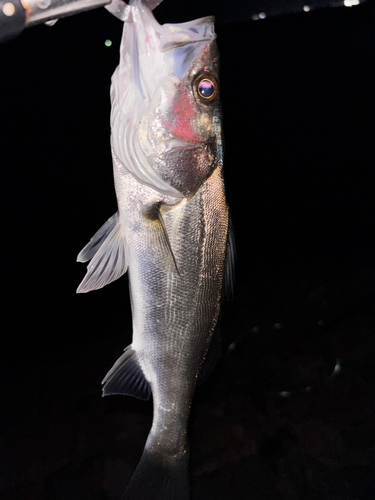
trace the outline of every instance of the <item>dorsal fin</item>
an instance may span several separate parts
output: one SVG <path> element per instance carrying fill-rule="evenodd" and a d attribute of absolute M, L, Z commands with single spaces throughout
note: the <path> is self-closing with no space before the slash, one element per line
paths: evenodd
<path fill-rule="evenodd" d="M 87 272 L 83 280 L 77 289 L 77 293 L 85 293 L 95 289 L 101 288 L 123 275 L 127 270 L 128 265 L 126 253 L 126 242 L 121 230 L 118 213 L 116 213 L 98 230 L 90 241 L 79 254 L 77 259 L 80 263 L 91 259 L 90 263 L 87 268 Z"/>
<path fill-rule="evenodd" d="M 216 325 L 215 330 L 212 337 L 209 348 L 204 361 L 200 369 L 197 380 L 197 385 L 198 387 L 205 383 L 213 371 L 216 365 L 222 354 L 221 341 L 220 325 L 219 324 L 220 318 L 219 318 Z"/>
<path fill-rule="evenodd" d="M 226 260 L 224 272 L 223 287 L 223 291 L 222 300 L 233 300 L 234 292 L 235 271 L 235 267 L 236 253 L 234 231 L 230 212 L 229 215 L 228 234 L 227 241 L 226 256 Z"/>

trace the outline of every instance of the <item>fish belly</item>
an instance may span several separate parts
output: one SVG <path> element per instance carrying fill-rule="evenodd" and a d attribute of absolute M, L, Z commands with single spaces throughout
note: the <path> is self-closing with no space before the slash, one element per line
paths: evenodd
<path fill-rule="evenodd" d="M 219 314 L 228 226 L 228 209 L 225 199 L 220 167 L 207 179 L 191 201 L 163 197 L 150 188 L 143 186 L 125 170 L 115 173 L 116 190 L 118 194 L 120 220 L 125 228 L 129 259 L 129 275 L 133 320 L 133 340 L 132 345 L 145 376 L 151 385 L 154 404 L 154 420 L 147 444 L 148 448 L 158 454 L 176 454 L 185 452 L 187 419 L 198 373 L 207 351 Z M 153 214 L 154 207 L 159 209 L 165 228 Z M 169 246 L 165 240 L 165 232 L 168 236 Z"/>

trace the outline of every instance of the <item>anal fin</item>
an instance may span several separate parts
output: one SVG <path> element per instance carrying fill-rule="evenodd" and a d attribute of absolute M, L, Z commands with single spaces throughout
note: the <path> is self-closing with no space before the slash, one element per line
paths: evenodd
<path fill-rule="evenodd" d="M 149 400 L 151 393 L 151 386 L 145 377 L 142 369 L 139 364 L 136 353 L 130 344 L 125 350 L 121 357 L 117 360 L 102 382 L 103 386 L 103 396 L 119 394 L 120 395 L 130 395 L 142 399 Z"/>

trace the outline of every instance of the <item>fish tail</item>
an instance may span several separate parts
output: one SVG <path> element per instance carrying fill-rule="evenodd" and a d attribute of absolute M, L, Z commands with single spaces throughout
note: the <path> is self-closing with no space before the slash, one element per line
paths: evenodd
<path fill-rule="evenodd" d="M 121 500 L 189 500 L 188 452 L 181 457 L 173 457 L 168 460 L 154 455 L 145 450 L 143 454 L 136 470 Z"/>

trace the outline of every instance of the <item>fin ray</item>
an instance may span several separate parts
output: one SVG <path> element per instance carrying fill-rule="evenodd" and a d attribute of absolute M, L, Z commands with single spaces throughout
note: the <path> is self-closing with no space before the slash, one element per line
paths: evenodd
<path fill-rule="evenodd" d="M 80 263 L 91 259 L 85 276 L 78 288 L 76 293 L 85 293 L 95 289 L 99 289 L 121 277 L 127 270 L 128 265 L 126 253 L 126 242 L 121 230 L 118 212 L 103 225 L 79 254 L 77 259 Z"/>
<path fill-rule="evenodd" d="M 229 213 L 228 238 L 227 239 L 226 260 L 224 272 L 223 287 L 223 300 L 233 300 L 234 294 L 235 268 L 236 252 L 234 232 L 233 226 L 231 218 L 231 214 Z"/>
<path fill-rule="evenodd" d="M 108 219 L 94 235 L 90 240 L 90 241 L 80 252 L 77 257 L 77 262 L 86 262 L 92 259 L 92 258 L 107 238 L 111 232 L 118 222 L 118 213 L 116 212 L 113 216 Z"/>
<path fill-rule="evenodd" d="M 197 386 L 201 386 L 209 378 L 222 354 L 220 325 L 219 324 L 220 318 L 219 316 L 212 338 L 205 358 L 199 372 L 197 380 Z"/>
<path fill-rule="evenodd" d="M 180 276 L 180 274 L 176 260 L 172 249 L 168 235 L 164 221 L 162 217 L 162 214 L 158 210 L 157 216 L 161 226 L 164 237 L 164 242 L 169 251 L 172 258 L 178 275 Z"/>
<path fill-rule="evenodd" d="M 142 369 L 139 364 L 136 352 L 130 344 L 125 350 L 121 357 L 118 359 L 102 381 L 103 387 L 103 396 L 118 394 L 121 395 L 130 395 L 142 399 L 148 400 L 151 395 L 151 387 L 144 374 Z"/>

